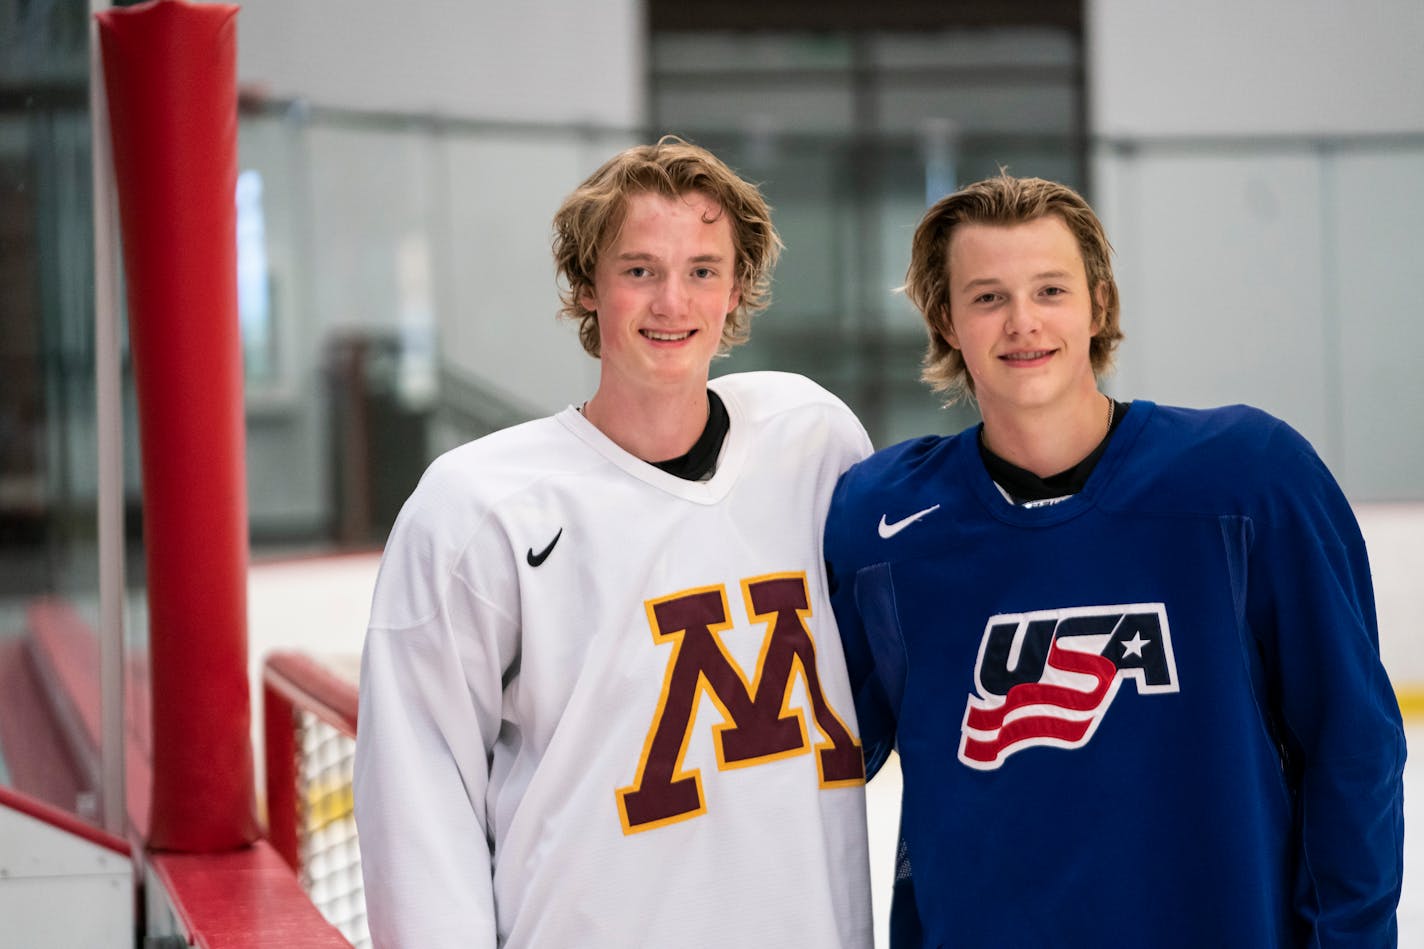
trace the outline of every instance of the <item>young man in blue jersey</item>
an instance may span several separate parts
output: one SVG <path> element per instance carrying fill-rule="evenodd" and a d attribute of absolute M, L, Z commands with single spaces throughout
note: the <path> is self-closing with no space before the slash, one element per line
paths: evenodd
<path fill-rule="evenodd" d="M 1120 338 L 1118 296 L 1102 226 L 1082 197 L 1058 183 L 1000 175 L 945 198 L 928 210 L 915 235 L 905 291 L 927 322 L 930 340 L 923 376 L 938 392 L 976 398 L 984 422 L 952 437 L 922 437 L 880 452 L 843 475 L 833 499 L 824 545 L 870 771 L 897 749 L 903 775 L 901 874 L 892 917 L 893 946 L 1094 947 L 1388 946 L 1397 943 L 1395 912 L 1401 887 L 1403 734 L 1398 706 L 1381 664 L 1368 560 L 1351 507 L 1308 442 L 1283 422 L 1248 406 L 1195 410 L 1110 399 L 1096 387 Z"/>

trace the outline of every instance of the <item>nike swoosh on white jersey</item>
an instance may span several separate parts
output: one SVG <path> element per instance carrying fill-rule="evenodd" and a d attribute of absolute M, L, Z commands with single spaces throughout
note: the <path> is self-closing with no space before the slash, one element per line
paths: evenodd
<path fill-rule="evenodd" d="M 882 514 L 878 527 L 879 536 L 883 539 L 889 539 L 919 519 L 938 509 L 941 505 L 937 504 L 917 512 L 893 523 L 887 523 L 886 515 Z"/>

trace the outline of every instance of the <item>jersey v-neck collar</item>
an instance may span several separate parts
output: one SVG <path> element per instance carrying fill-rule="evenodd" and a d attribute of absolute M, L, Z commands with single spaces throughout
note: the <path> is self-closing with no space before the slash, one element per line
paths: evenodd
<path fill-rule="evenodd" d="M 729 415 L 721 398 L 716 391 L 708 388 L 709 411 L 707 421 L 702 432 L 689 450 L 681 455 L 664 461 L 650 462 L 655 467 L 686 480 L 705 481 L 713 474 L 730 426 Z"/>
<path fill-rule="evenodd" d="M 1022 526 L 1050 526 L 1072 518 L 1093 507 L 1101 493 L 1110 489 L 1112 481 L 1155 408 L 1155 403 L 1139 399 L 1132 401 L 1108 440 L 1104 451 L 1080 491 L 1050 503 L 1015 504 L 994 481 L 980 456 L 978 427 L 956 439 L 957 469 L 970 472 L 970 483 L 975 494 L 991 515 L 1004 522 Z"/>
<path fill-rule="evenodd" d="M 1113 400 L 1108 430 L 1093 450 L 1075 464 L 1053 475 L 1041 477 L 994 453 L 985 442 L 983 425 L 978 428 L 980 458 L 1001 491 L 1019 505 L 1031 507 L 1055 504 L 1080 491 L 1101 459 L 1114 434 L 1124 420 L 1131 403 L 1121 404 Z"/>
<path fill-rule="evenodd" d="M 664 471 L 624 450 L 584 417 L 577 406 L 571 405 L 553 417 L 582 442 L 605 459 L 636 479 L 665 492 L 697 503 L 713 504 L 722 500 L 734 485 L 745 459 L 750 426 L 743 410 L 734 395 L 722 390 L 713 379 L 708 388 L 715 388 L 728 413 L 729 425 L 713 475 L 707 481 L 690 481 Z"/>

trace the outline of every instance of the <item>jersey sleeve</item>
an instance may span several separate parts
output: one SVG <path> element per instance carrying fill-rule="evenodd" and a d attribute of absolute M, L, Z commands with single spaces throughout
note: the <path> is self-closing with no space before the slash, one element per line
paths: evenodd
<path fill-rule="evenodd" d="M 854 541 L 854 470 L 842 477 L 832 497 L 827 520 L 824 545 L 831 602 L 839 630 L 860 731 L 867 778 L 875 776 L 895 746 L 896 706 L 885 683 L 895 670 L 878 668 L 877 657 L 898 647 L 898 626 L 884 609 L 893 605 L 884 598 L 894 595 L 888 581 L 888 565 L 863 566 Z M 891 620 L 890 627 L 877 620 Z"/>
<path fill-rule="evenodd" d="M 491 754 L 500 726 L 503 673 L 512 663 L 517 624 L 507 611 L 475 591 L 455 565 L 460 555 L 442 535 L 441 511 L 429 508 L 404 512 L 386 547 L 362 657 L 358 731 L 353 786 L 369 926 L 375 947 L 495 947 L 496 941 L 490 828 L 486 806 Z"/>
<path fill-rule="evenodd" d="M 1305 440 L 1282 424 L 1273 435 L 1273 490 L 1257 523 L 1249 559 L 1248 622 L 1261 642 L 1285 766 L 1298 794 L 1303 905 L 1297 907 L 1302 918 L 1314 920 L 1319 947 L 1395 944 L 1395 914 L 1402 882 L 1404 735 L 1398 703 L 1380 659 L 1374 600 L 1366 548 L 1351 508 L 1330 473 Z"/>

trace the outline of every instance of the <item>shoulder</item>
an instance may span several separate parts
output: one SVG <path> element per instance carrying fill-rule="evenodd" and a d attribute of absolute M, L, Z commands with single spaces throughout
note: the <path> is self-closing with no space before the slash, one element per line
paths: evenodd
<path fill-rule="evenodd" d="M 1130 478 L 1120 480 L 1118 500 L 1147 499 L 1150 505 L 1172 504 L 1184 509 L 1239 513 L 1275 520 L 1282 507 L 1316 495 L 1339 495 L 1338 485 L 1309 441 L 1284 420 L 1253 406 L 1239 405 L 1200 409 L 1133 403 L 1150 411 L 1138 440 L 1131 446 Z"/>
<path fill-rule="evenodd" d="M 1150 409 L 1153 413 L 1149 423 L 1174 437 L 1206 446 L 1219 442 L 1236 445 L 1268 436 L 1280 429 L 1290 429 L 1284 421 L 1256 407 L 1240 404 L 1209 408 L 1192 408 L 1139 401 L 1132 404 Z"/>
<path fill-rule="evenodd" d="M 809 378 L 793 373 L 773 371 L 757 371 L 720 376 L 710 381 L 708 386 L 728 404 L 730 412 L 757 427 L 775 422 L 792 426 L 799 430 L 822 429 L 832 438 L 856 445 L 862 457 L 870 451 L 870 443 L 859 420 L 840 398 Z"/>
<path fill-rule="evenodd" d="M 975 428 L 953 436 L 927 435 L 906 440 L 876 452 L 850 469 L 842 479 L 842 494 L 847 498 L 870 495 L 896 495 L 908 490 L 917 490 L 925 480 L 937 478 L 951 461 L 955 448 L 963 438 L 976 438 Z"/>
<path fill-rule="evenodd" d="M 447 512 L 453 508 L 466 510 L 495 503 L 498 499 L 531 483 L 577 467 L 581 460 L 569 450 L 574 443 L 556 417 L 544 417 L 497 431 L 444 452 L 429 465 L 407 503 L 408 507 L 418 510 L 429 508 Z"/>
<path fill-rule="evenodd" d="M 489 591 L 508 590 L 513 581 L 515 551 L 503 533 L 500 514 L 524 505 L 522 495 L 585 464 L 586 455 L 553 415 L 501 430 L 450 450 L 432 461 L 401 510 L 386 540 L 372 604 L 372 627 L 400 628 L 422 623 L 438 612 L 448 583 L 458 573 Z M 478 550 L 477 560 L 467 555 Z"/>
<path fill-rule="evenodd" d="M 954 436 L 926 436 L 904 441 L 875 453 L 849 469 L 841 478 L 833 496 L 825 534 L 827 557 L 833 560 L 858 558 L 873 542 L 880 521 L 892 522 L 930 510 L 962 510 L 970 480 L 953 469 L 960 464 L 968 439 L 976 439 L 977 426 Z"/>
<path fill-rule="evenodd" d="M 1144 471 L 1137 490 L 1150 493 L 1161 484 L 1160 497 L 1175 500 L 1179 509 L 1242 516 L 1252 525 L 1253 536 L 1264 541 L 1260 550 L 1296 559 L 1303 550 L 1327 547 L 1347 550 L 1362 565 L 1368 564 L 1364 543 L 1352 505 L 1335 477 L 1308 439 L 1283 419 L 1251 406 L 1234 405 L 1208 410 L 1162 409 L 1161 426 L 1190 434 L 1183 441 L 1187 447 L 1171 470 L 1158 463 L 1155 472 Z"/>
<path fill-rule="evenodd" d="M 467 552 L 478 546 L 483 570 L 496 570 L 497 552 L 509 548 L 499 533 L 499 513 L 516 505 L 521 494 L 587 465 L 586 456 L 554 416 L 514 426 L 458 446 L 435 458 L 405 502 L 386 541 L 377 586 L 377 605 L 387 604 L 385 625 L 404 625 L 433 610 L 433 601 L 426 601 L 465 560 Z M 401 603 L 401 615 L 396 615 L 393 604 Z M 420 600 L 414 607 L 404 601 Z"/>
<path fill-rule="evenodd" d="M 1187 468 L 1199 473 L 1202 469 L 1235 471 L 1238 477 L 1271 476 L 1275 466 L 1318 461 L 1318 457 L 1309 442 L 1285 421 L 1260 409 L 1247 405 L 1234 405 L 1202 409 L 1147 404 L 1152 411 L 1144 432 L 1146 450 L 1176 454 L 1184 459 Z"/>
<path fill-rule="evenodd" d="M 723 375 L 709 380 L 709 387 L 725 400 L 734 400 L 741 404 L 749 415 L 765 415 L 804 407 L 819 406 L 850 412 L 843 402 L 831 392 L 807 377 L 794 373 L 775 371 L 755 371 Z"/>

